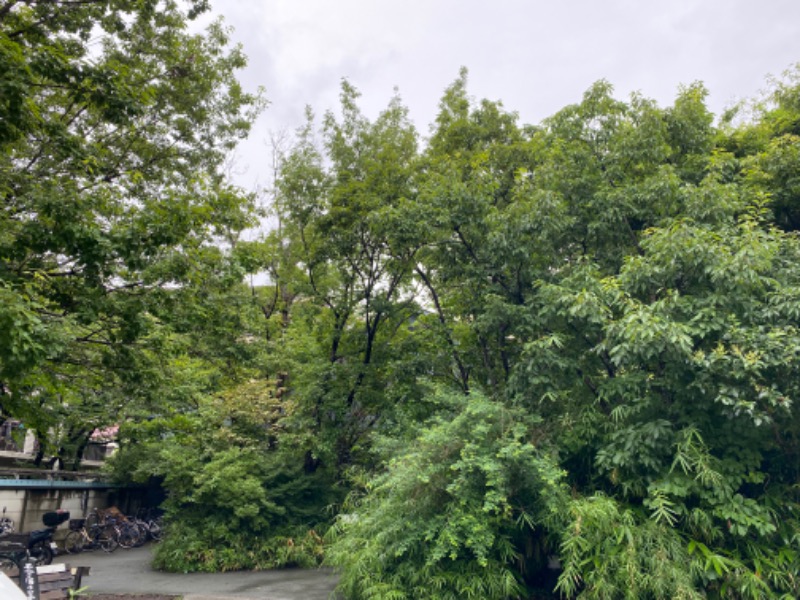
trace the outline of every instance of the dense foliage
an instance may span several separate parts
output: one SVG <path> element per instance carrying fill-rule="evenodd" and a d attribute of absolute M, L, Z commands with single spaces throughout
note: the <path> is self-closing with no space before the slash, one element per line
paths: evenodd
<path fill-rule="evenodd" d="M 89 0 L 85 2 L 15 1 L 0 2 L 0 313 L 0 399 L 3 417 L 22 419 L 37 435 L 42 453 L 75 465 L 94 428 L 189 406 L 192 400 L 170 386 L 172 348 L 188 343 L 176 337 L 200 328 L 208 300 L 242 277 L 224 250 L 254 219 L 252 198 L 229 186 L 224 176 L 226 154 L 247 132 L 261 99 L 243 91 L 233 74 L 246 63 L 240 49 L 228 47 L 227 31 L 217 22 L 204 34 L 189 34 L 188 21 L 206 8 L 206 2 Z"/>
<path fill-rule="evenodd" d="M 732 112 L 714 126 L 701 85 L 686 86 L 667 109 L 636 95 L 622 103 L 604 81 L 592 86 L 579 104 L 567 107 L 537 127 L 523 127 L 498 103 L 471 101 L 464 73 L 446 92 L 431 136 L 423 152 L 413 152 L 414 135 L 397 100 L 372 124 L 357 111 L 355 90 L 343 86 L 341 119 L 327 114 L 316 143 L 311 121 L 283 162 L 276 204 L 282 227 L 272 234 L 272 275 L 286 314 L 274 351 L 289 375 L 291 394 L 317 434 L 321 464 L 353 478 L 354 491 L 329 535 L 328 562 L 343 568 L 342 587 L 351 598 L 509 598 L 550 587 L 564 596 L 589 598 L 794 597 L 799 593 L 798 483 L 800 421 L 794 401 L 798 391 L 798 240 L 794 232 L 800 88 L 791 76 L 743 122 Z M 444 401 L 426 382 L 462 395 L 461 402 Z"/>
<path fill-rule="evenodd" d="M 550 593 L 570 598 L 794 598 L 800 596 L 800 327 L 800 82 L 792 71 L 760 103 L 713 118 L 700 83 L 680 89 L 672 106 L 662 107 L 638 94 L 620 101 L 606 81 L 591 86 L 582 99 L 535 126 L 524 126 L 499 103 L 469 98 L 465 71 L 446 89 L 429 137 L 422 143 L 398 97 L 373 121 L 359 111 L 357 89 L 344 82 L 340 111 L 309 117 L 289 149 L 277 153 L 270 233 L 253 241 L 239 235 L 256 220 L 253 201 L 223 177 L 225 154 L 246 131 L 261 100 L 242 91 L 232 74 L 245 60 L 216 23 L 203 35 L 188 34 L 186 24 L 206 3 L 90 1 L 86 2 L 0 2 L 0 147 L 0 397 L 3 417 L 23 418 L 53 455 L 75 457 L 95 426 L 121 424 L 115 471 L 120 480 L 163 480 L 169 529 L 155 562 L 170 570 L 218 570 L 316 564 L 323 560 L 341 569 L 341 588 L 349 598 L 523 598 Z M 267 285 L 245 287 L 244 274 L 267 273 Z"/>
<path fill-rule="evenodd" d="M 126 428 L 124 440 L 137 447 L 122 456 L 116 466 L 119 470 L 130 469 L 129 476 L 144 481 L 153 476 L 161 477 L 170 494 L 164 505 L 170 535 L 157 547 L 155 566 L 173 571 L 203 570 L 211 571 L 315 565 L 322 559 L 322 538 L 313 528 L 330 519 L 324 509 L 338 499 L 335 483 L 320 472 L 310 476 L 303 472 L 303 453 L 284 444 L 278 449 L 275 442 L 279 436 L 284 440 L 291 435 L 291 405 L 275 398 L 273 389 L 259 381 L 236 386 L 222 394 L 216 402 L 206 402 L 195 413 L 154 420 Z"/>
<path fill-rule="evenodd" d="M 536 538 L 537 525 L 550 521 L 569 498 L 562 483 L 563 475 L 554 458 L 526 440 L 532 421 L 524 412 L 510 409 L 477 393 L 468 396 L 437 392 L 434 396 L 442 406 L 440 415 L 420 430 L 412 445 L 393 451 L 385 472 L 372 479 L 362 493 L 354 492 L 338 522 L 329 532 L 331 542 L 328 560 L 344 568 L 340 585 L 347 597 L 511 598 L 525 594 L 518 576 L 520 566 L 517 545 Z M 546 558 L 540 551 L 527 566 L 540 570 Z"/>

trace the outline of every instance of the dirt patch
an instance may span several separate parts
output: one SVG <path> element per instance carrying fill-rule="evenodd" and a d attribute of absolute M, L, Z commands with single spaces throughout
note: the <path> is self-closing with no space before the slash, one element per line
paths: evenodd
<path fill-rule="evenodd" d="M 182 596 L 155 594 L 93 594 L 86 596 L 87 600 L 179 600 Z"/>

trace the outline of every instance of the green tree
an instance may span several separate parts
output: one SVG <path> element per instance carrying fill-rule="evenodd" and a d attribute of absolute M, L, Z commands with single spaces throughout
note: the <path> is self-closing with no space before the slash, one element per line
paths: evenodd
<path fill-rule="evenodd" d="M 448 354 L 452 384 L 462 391 L 481 389 L 508 409 L 510 422 L 524 423 L 525 437 L 555 462 L 571 492 L 517 531 L 470 501 L 486 478 L 473 472 L 470 490 L 453 483 L 460 469 L 449 461 L 474 439 L 444 407 L 431 401 L 429 411 L 443 410 L 448 427 L 429 425 L 413 443 L 402 440 L 335 529 L 331 561 L 344 567 L 343 586 L 352 596 L 447 597 L 472 593 L 477 597 L 517 597 L 546 575 L 542 561 L 525 563 L 533 546 L 557 553 L 563 567 L 555 591 L 572 598 L 786 598 L 796 596 L 800 570 L 797 522 L 798 411 L 793 401 L 798 386 L 796 319 L 797 241 L 791 230 L 792 164 L 797 85 L 784 83 L 752 122 L 713 128 L 702 85 L 682 87 L 673 106 L 664 109 L 637 95 L 620 102 L 605 81 L 590 87 L 579 104 L 566 107 L 537 127 L 520 127 L 496 105 L 469 101 L 464 73 L 447 91 L 417 184 L 419 211 L 427 211 L 424 241 L 416 255 L 415 273 L 440 326 L 430 356 Z M 516 587 L 478 590 L 468 582 L 486 559 L 495 565 L 494 574 L 509 572 Z M 438 476 L 427 479 L 426 439 L 441 435 Z M 440 527 L 451 534 L 452 562 L 435 555 Z M 516 473 L 509 464 L 494 464 L 490 471 L 497 482 Z M 520 492 L 512 506 L 537 501 L 538 488 Z M 471 544 L 499 538 L 510 542 L 470 553 Z M 477 430 L 493 421 L 484 414 L 470 421 Z M 481 465 L 502 454 L 488 449 Z"/>
<path fill-rule="evenodd" d="M 514 340 L 519 325 L 520 309 L 532 284 L 527 267 L 536 240 L 530 235 L 530 221 L 517 193 L 517 182 L 535 163 L 536 141 L 518 127 L 516 115 L 505 111 L 501 104 L 484 101 L 475 107 L 467 93 L 467 72 L 463 69 L 460 76 L 445 92 L 430 143 L 422 159 L 423 174 L 419 179 L 420 192 L 417 204 L 425 242 L 414 274 L 424 289 L 424 302 L 433 307 L 438 321 L 439 349 L 450 354 L 449 365 L 438 376 L 453 379 L 462 390 L 468 391 L 472 384 L 500 390 L 505 385 L 518 348 Z"/>
<path fill-rule="evenodd" d="M 220 571 L 318 565 L 322 555 L 322 540 L 315 528 L 325 527 L 329 516 L 326 508 L 339 500 L 339 493 L 328 472 L 320 470 L 310 474 L 304 470 L 302 438 L 307 434 L 297 427 L 294 403 L 282 398 L 276 387 L 276 381 L 257 380 L 230 386 L 220 394 L 204 394 L 195 411 L 126 424 L 121 431 L 122 440 L 129 450 L 114 457 L 116 470 L 132 481 L 147 482 L 153 477 L 161 479 L 169 495 L 164 504 L 167 536 L 155 551 L 155 567 L 171 571 Z"/>
<path fill-rule="evenodd" d="M 275 340 L 275 351 L 285 356 L 281 370 L 292 374 L 291 393 L 304 404 L 309 426 L 327 441 L 310 450 L 309 468 L 315 468 L 324 453 L 332 464 L 345 465 L 352 461 L 351 454 L 378 418 L 391 408 L 385 396 L 386 384 L 399 370 L 387 369 L 394 353 L 391 344 L 400 340 L 419 308 L 406 293 L 419 243 L 412 201 L 417 135 L 397 97 L 374 122 L 367 121 L 357 106 L 358 91 L 344 81 L 341 94 L 341 117 L 328 112 L 320 130 L 321 146 L 316 142 L 317 128 L 309 111 L 308 123 L 300 132 L 295 146 L 282 161 L 276 188 L 276 211 L 282 226 L 271 234 L 268 243 L 272 257 L 272 274 L 286 311 L 281 318 L 282 335 Z M 303 297 L 305 301 L 286 306 L 288 289 L 290 298 Z"/>
<path fill-rule="evenodd" d="M 0 398 L 4 415 L 24 419 L 46 443 L 45 433 L 57 424 L 65 425 L 67 446 L 51 448 L 65 458 L 79 448 L 94 427 L 122 419 L 139 405 L 131 400 L 145 397 L 152 410 L 160 394 L 154 376 L 161 366 L 167 305 L 189 287 L 202 287 L 209 278 L 220 280 L 234 267 L 222 248 L 253 222 L 252 199 L 224 182 L 223 161 L 234 144 L 245 135 L 261 99 L 242 90 L 233 74 L 246 63 L 240 49 L 228 47 L 227 31 L 214 22 L 205 34 L 189 34 L 186 23 L 207 8 L 203 1 L 181 4 L 169 1 L 14 2 L 0 3 L 0 50 L 2 57 L 0 116 L 0 288 L 4 300 L 0 312 L 4 338 L 0 355 Z"/>

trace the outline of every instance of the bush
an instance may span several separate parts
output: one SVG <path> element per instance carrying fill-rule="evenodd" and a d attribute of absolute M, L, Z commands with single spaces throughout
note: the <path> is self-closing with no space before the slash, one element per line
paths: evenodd
<path fill-rule="evenodd" d="M 369 482 L 363 494 L 354 493 L 326 539 L 331 542 L 325 561 L 343 570 L 339 587 L 349 599 L 375 598 L 500 599 L 522 596 L 533 573 L 526 571 L 526 545 L 536 537 L 537 529 L 567 497 L 561 483 L 562 474 L 551 457 L 528 441 L 528 424 L 525 416 L 475 393 L 468 396 L 444 394 L 442 401 L 448 403 L 454 412 L 420 431 L 417 439 L 389 461 L 385 471 Z M 544 569 L 544 561 L 539 561 L 533 569 Z"/>
<path fill-rule="evenodd" d="M 328 507 L 341 501 L 334 477 L 323 467 L 307 469 L 301 434 L 295 434 L 289 423 L 292 404 L 273 398 L 268 387 L 251 384 L 238 387 L 219 397 L 206 398 L 198 411 L 128 429 L 126 435 L 135 455 L 147 458 L 138 461 L 138 470 L 127 475 L 140 479 L 154 475 L 162 477 L 168 496 L 163 506 L 165 513 L 165 538 L 155 551 L 154 567 L 169 571 L 221 571 L 319 565 L 322 558 L 322 538 L 316 531 L 325 532 L 331 517 Z M 118 471 L 131 463 L 124 456 L 132 451 L 128 450 L 114 463 Z"/>
<path fill-rule="evenodd" d="M 178 520 L 170 523 L 166 537 L 156 548 L 153 564 L 154 568 L 173 572 L 214 572 L 240 570 L 260 570 L 293 567 L 311 568 L 321 565 L 323 554 L 322 538 L 312 529 L 304 530 L 300 527 L 264 537 L 240 529 L 223 531 L 218 529 L 203 528 Z"/>

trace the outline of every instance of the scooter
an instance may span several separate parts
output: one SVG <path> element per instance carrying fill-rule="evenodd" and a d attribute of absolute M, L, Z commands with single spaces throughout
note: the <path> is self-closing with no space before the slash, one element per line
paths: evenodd
<path fill-rule="evenodd" d="M 70 516 L 69 511 L 60 509 L 53 512 L 48 512 L 43 515 L 43 519 L 44 529 L 34 530 L 28 534 L 27 549 L 30 556 L 37 564 L 43 565 L 47 565 L 51 563 L 58 550 L 56 543 L 54 541 L 54 533 L 59 525 L 69 520 Z"/>

